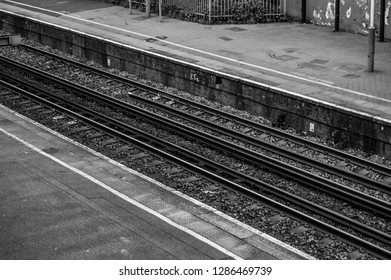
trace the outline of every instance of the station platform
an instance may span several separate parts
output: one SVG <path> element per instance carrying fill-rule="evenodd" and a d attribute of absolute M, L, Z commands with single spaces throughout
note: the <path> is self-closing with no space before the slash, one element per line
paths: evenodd
<path fill-rule="evenodd" d="M 113 260 L 209 260 L 252 259 L 274 260 L 311 259 L 311 257 L 273 238 L 242 224 L 211 208 L 117 163 L 46 128 L 0 105 L 0 260 L 61 260 L 65 259 L 79 260 L 83 259 L 96 260 L 108 259 Z"/>
<path fill-rule="evenodd" d="M 156 14 L 149 17 L 137 10 L 130 14 L 127 8 L 112 5 L 101 1 L 85 0 L 51 1 L 47 0 L 19 1 L 0 0 L 0 9 L 27 16 L 125 44 L 148 51 L 153 50 L 175 58 L 181 57 L 201 67 L 228 74 L 253 81 L 273 85 L 294 95 L 364 114 L 389 123 L 391 119 L 391 42 L 376 42 L 374 72 L 367 72 L 368 48 L 368 40 L 367 36 L 343 32 L 333 32 L 331 27 L 324 27 L 290 22 L 282 23 L 247 25 L 206 25 L 163 17 L 161 21 Z"/>

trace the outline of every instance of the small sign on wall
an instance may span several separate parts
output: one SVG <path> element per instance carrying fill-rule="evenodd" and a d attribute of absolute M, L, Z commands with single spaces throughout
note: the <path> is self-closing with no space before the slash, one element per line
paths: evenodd
<path fill-rule="evenodd" d="M 315 124 L 310 122 L 309 132 L 310 130 L 310 132 L 314 132 L 315 126 Z"/>

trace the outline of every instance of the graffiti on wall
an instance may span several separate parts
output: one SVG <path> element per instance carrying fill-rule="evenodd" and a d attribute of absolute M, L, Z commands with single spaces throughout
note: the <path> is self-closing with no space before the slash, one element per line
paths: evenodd
<path fill-rule="evenodd" d="M 334 13 L 335 7 L 335 6 L 334 2 L 329 1 L 327 4 L 326 8 L 318 7 L 313 10 L 313 17 L 316 19 L 315 22 L 316 23 L 324 25 L 332 25 L 335 19 Z"/>
<path fill-rule="evenodd" d="M 342 28 L 348 31 L 353 31 L 359 33 L 368 33 L 367 29 L 369 25 L 370 17 L 370 0 L 341 0 L 340 13 L 340 24 Z M 312 6 L 312 17 L 311 22 L 317 24 L 330 26 L 334 26 L 335 16 L 335 0 L 311 0 L 306 2 Z M 386 0 L 385 20 L 385 24 L 388 29 L 389 38 L 391 35 L 391 28 L 389 19 L 391 7 L 391 0 Z M 379 12 L 380 0 L 375 0 L 376 13 L 375 14 L 375 22 L 378 26 L 380 10 Z"/>

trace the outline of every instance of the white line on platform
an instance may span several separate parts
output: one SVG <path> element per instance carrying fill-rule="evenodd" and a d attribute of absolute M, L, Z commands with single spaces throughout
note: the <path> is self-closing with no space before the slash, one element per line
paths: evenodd
<path fill-rule="evenodd" d="M 80 170 L 72 166 L 41 150 L 35 146 L 27 142 L 15 135 L 7 131 L 0 127 L 0 131 L 38 153 L 50 159 L 87 179 L 109 191 L 115 195 L 141 209 L 153 215 L 174 227 L 185 232 L 190 235 L 198 239 L 216 249 L 233 258 L 237 260 L 243 260 L 242 258 L 235 254 L 195 232 L 183 226 L 176 223 L 168 218 L 153 210 L 134 200 L 91 176 Z"/>
<path fill-rule="evenodd" d="M 190 47 L 167 41 L 163 39 L 156 38 L 154 37 L 155 40 L 163 42 L 174 46 L 208 55 L 218 58 L 233 62 L 267 71 L 277 74 L 296 79 L 320 85 L 338 90 L 340 90 L 380 101 L 391 103 L 391 100 L 370 95 L 360 92 L 336 86 L 332 85 L 328 83 L 315 80 L 283 72 L 269 68 L 256 65 L 248 63 L 227 57 L 204 51 Z M 80 21 L 84 21 L 89 23 L 98 25 L 102 26 L 123 32 L 127 33 L 148 38 L 152 36 L 120 28 L 115 27 L 105 24 L 85 19 L 67 14 L 38 7 L 33 6 L 26 4 L 9 0 L 4 0 L 7 2 L 13 3 L 24 6 L 49 12 L 58 14 L 62 16 L 72 18 Z"/>

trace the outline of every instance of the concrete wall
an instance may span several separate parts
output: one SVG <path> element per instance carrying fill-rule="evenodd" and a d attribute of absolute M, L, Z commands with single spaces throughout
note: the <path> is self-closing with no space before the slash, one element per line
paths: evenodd
<path fill-rule="evenodd" d="M 369 24 L 370 0 L 340 0 L 340 30 L 348 31 L 363 34 L 368 34 L 367 28 Z M 309 22 L 316 24 L 328 26 L 334 26 L 335 14 L 335 0 L 307 0 L 306 17 Z M 287 0 L 287 14 L 296 17 L 301 16 L 301 10 L 302 0 Z M 391 39 L 391 0 L 386 0 L 385 39 Z M 376 10 L 375 15 L 375 24 L 378 29 L 379 26 L 380 0 L 375 0 L 375 6 Z"/>
<path fill-rule="evenodd" d="M 192 93 L 223 104 L 274 120 L 276 124 L 284 123 L 298 130 L 317 135 L 343 145 L 350 145 L 391 158 L 391 144 L 388 140 L 391 136 L 391 125 L 375 119 L 298 97 L 293 96 L 282 91 L 276 90 L 226 75 L 203 69 L 185 63 L 192 62 L 189 58 L 176 56 L 179 61 L 169 59 L 170 54 L 164 53 L 157 50 L 153 53 L 148 53 L 134 49 L 128 46 L 113 43 L 73 31 L 52 26 L 48 24 L 39 23 L 22 17 L 0 12 L 0 29 L 11 32 L 19 33 L 24 37 L 67 53 L 118 69 L 127 71 L 141 77 Z M 316 129 L 314 133 L 309 131 L 310 123 L 315 124 Z"/>
<path fill-rule="evenodd" d="M 287 14 L 295 19 L 300 20 L 302 17 L 302 0 L 287 0 L 286 2 L 286 6 Z"/>

